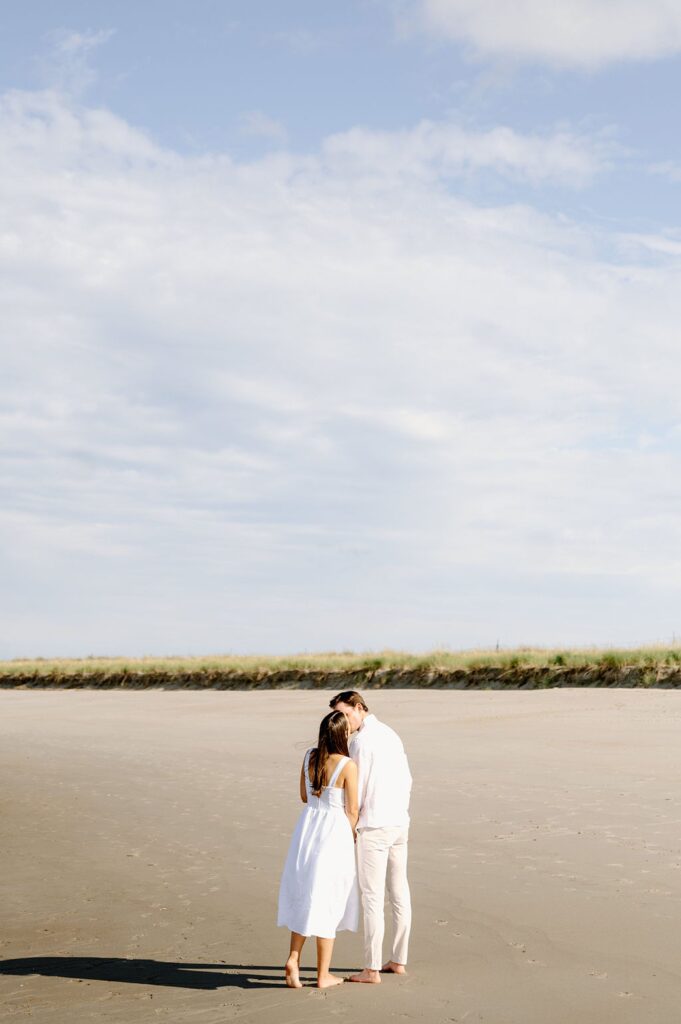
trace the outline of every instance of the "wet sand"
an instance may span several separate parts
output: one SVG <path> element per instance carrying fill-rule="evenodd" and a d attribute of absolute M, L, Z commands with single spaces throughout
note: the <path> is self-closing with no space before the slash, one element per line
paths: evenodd
<path fill-rule="evenodd" d="M 84 1022 L 298 1022 L 375 1020 L 507 1024 L 676 1024 L 681 998 L 678 934 L 681 911 L 681 692 L 670 690 L 559 689 L 540 691 L 379 691 L 366 694 L 374 711 L 402 734 L 415 777 L 409 866 L 415 914 L 409 975 L 373 987 L 345 985 L 328 992 L 285 989 L 282 974 L 288 935 L 275 927 L 277 887 L 289 837 L 300 807 L 297 791 L 300 762 L 329 700 L 325 692 L 0 691 L 0 1015 L 6 1019 L 69 1024 Z M 334 964 L 344 972 L 361 966 L 361 936 L 340 934 Z M 304 977 L 313 981 L 314 950 L 310 941 L 303 955 Z"/>

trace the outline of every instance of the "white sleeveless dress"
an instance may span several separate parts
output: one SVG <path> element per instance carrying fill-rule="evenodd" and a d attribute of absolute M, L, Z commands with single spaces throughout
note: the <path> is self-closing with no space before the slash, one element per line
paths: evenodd
<path fill-rule="evenodd" d="M 334 785 L 348 758 L 341 758 L 331 778 L 319 797 L 313 796 L 309 773 L 310 749 L 303 760 L 307 800 L 294 829 L 280 883 L 277 924 L 302 935 L 333 938 L 339 930 L 356 931 L 358 927 L 360 902 L 352 828 L 345 813 L 345 790 Z"/>

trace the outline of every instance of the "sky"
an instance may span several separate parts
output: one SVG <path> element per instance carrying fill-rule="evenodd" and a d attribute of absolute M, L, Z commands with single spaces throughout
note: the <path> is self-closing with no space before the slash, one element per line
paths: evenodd
<path fill-rule="evenodd" d="M 148 0 L 144 3 L 27 0 L 0 12 L 0 578 L 0 657 L 205 654 L 667 643 L 681 633 L 681 111 L 681 5 L 671 0 L 354 0 L 332 5 L 310 0 Z"/>

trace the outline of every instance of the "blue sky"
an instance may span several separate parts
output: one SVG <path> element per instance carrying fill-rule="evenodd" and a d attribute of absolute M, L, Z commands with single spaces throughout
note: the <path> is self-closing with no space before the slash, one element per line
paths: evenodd
<path fill-rule="evenodd" d="M 0 656 L 200 653 L 655 642 L 680 631 L 679 351 L 681 235 L 679 219 L 681 15 L 668 0 L 560 0 L 552 6 L 529 0 L 501 9 L 490 0 L 375 0 L 349 3 L 27 3 L 0 16 L 3 371 L 0 452 L 5 495 L 0 512 L 0 565 L 4 582 Z"/>

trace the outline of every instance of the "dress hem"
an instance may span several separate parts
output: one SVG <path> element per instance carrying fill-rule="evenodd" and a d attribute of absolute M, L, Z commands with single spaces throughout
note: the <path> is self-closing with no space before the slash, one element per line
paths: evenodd
<path fill-rule="evenodd" d="M 355 927 L 345 926 L 347 927 L 339 927 L 333 935 L 323 935 L 313 932 L 307 933 L 298 931 L 285 923 L 277 923 L 277 927 L 282 927 L 286 928 L 290 931 L 302 935 L 306 938 L 315 937 L 319 938 L 334 939 L 337 933 L 343 931 L 348 931 L 356 933 L 359 929 L 359 925 Z"/>

